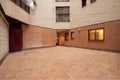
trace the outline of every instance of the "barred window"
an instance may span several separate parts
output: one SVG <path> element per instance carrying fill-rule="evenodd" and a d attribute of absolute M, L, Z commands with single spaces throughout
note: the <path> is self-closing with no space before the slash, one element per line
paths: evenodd
<path fill-rule="evenodd" d="M 26 3 L 21 0 L 12 0 L 13 2 L 24 10 L 28 13 L 30 13 L 30 8 L 27 4 L 26 6 Z"/>
<path fill-rule="evenodd" d="M 56 22 L 69 22 L 70 21 L 69 18 L 69 7 L 56 7 Z"/>

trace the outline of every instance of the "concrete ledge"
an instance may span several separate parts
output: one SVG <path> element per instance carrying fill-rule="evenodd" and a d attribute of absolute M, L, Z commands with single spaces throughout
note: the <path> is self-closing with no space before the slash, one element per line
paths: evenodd
<path fill-rule="evenodd" d="M 120 53 L 120 50 L 112 50 L 104 49 L 94 48 L 82 47 L 77 46 L 73 46 L 65 45 L 67 46 L 63 45 L 61 45 L 59 46 L 70 47 L 80 48 L 87 49 L 95 50 L 102 51 L 113 52 Z"/>
<path fill-rule="evenodd" d="M 56 45 L 51 45 L 53 46 L 48 46 L 36 47 L 26 48 L 21 51 L 23 51 L 27 50 L 38 49 L 45 48 L 56 47 Z"/>

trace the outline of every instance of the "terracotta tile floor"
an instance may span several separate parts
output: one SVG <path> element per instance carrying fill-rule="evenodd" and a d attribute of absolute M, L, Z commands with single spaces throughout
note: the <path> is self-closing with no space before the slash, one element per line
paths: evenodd
<path fill-rule="evenodd" d="M 47 48 L 30 50 L 13 53 L 14 54 L 9 54 L 5 61 L 4 62 L 0 67 L 0 80 L 120 80 L 120 53 L 107 52 L 101 51 L 91 50 L 78 48 L 68 47 L 53 47 L 51 48 Z"/>

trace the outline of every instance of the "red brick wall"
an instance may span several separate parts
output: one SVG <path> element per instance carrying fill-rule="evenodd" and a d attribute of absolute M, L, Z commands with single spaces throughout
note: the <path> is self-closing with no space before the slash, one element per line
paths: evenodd
<path fill-rule="evenodd" d="M 72 29 L 70 29 L 69 34 L 69 41 L 66 42 L 66 44 L 63 44 L 69 46 L 81 47 L 85 48 L 98 49 L 102 50 L 115 51 L 120 52 L 120 20 L 117 21 L 110 22 L 94 25 L 88 26 L 80 28 Z M 98 28 L 104 28 L 105 32 L 105 40 L 103 41 L 88 41 L 88 30 L 91 29 L 95 29 Z M 73 40 L 71 40 L 71 36 L 70 32 L 71 32 L 74 31 L 75 33 L 75 39 Z"/>
<path fill-rule="evenodd" d="M 23 32 L 23 49 L 30 48 L 43 47 L 48 46 L 52 46 L 56 45 L 56 30 L 46 28 L 42 28 L 37 26 L 30 26 L 24 25 L 22 26 Z"/>

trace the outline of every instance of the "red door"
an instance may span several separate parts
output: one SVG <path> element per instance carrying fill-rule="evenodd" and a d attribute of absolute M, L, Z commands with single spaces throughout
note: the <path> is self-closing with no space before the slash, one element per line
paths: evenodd
<path fill-rule="evenodd" d="M 9 31 L 9 48 L 10 52 L 12 52 L 21 51 L 23 46 L 22 32 L 22 29 L 16 29 L 10 28 Z"/>

